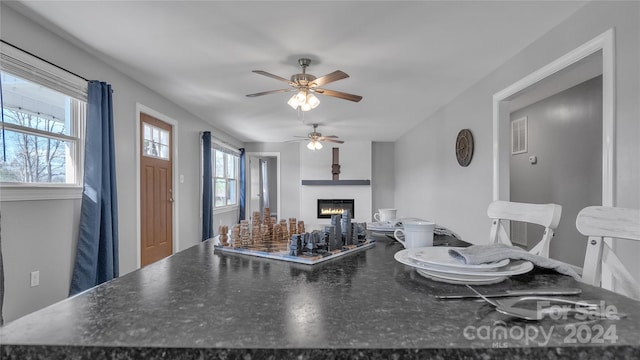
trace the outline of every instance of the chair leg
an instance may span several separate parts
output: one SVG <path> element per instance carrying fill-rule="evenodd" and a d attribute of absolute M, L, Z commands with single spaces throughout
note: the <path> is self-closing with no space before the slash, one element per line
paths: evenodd
<path fill-rule="evenodd" d="M 583 267 L 582 281 L 593 286 L 600 286 L 602 267 L 602 253 L 603 239 L 599 237 L 589 237 L 586 251 L 585 260 Z"/>

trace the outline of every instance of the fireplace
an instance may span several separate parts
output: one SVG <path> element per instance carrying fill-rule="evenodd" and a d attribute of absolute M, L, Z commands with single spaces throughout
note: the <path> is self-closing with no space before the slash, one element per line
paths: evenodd
<path fill-rule="evenodd" d="M 331 218 L 331 216 L 336 214 L 341 215 L 344 210 L 348 210 L 351 216 L 349 217 L 354 218 L 355 203 L 354 199 L 317 199 L 317 218 Z"/>

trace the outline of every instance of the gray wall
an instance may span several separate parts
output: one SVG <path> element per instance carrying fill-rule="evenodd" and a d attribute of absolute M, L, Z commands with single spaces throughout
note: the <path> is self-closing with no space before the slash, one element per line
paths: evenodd
<path fill-rule="evenodd" d="M 608 30 L 615 27 L 615 154 L 616 171 L 614 181 L 616 206 L 640 208 L 640 144 L 638 140 L 640 133 L 640 2 L 590 2 L 566 20 L 499 67 L 399 139 L 395 145 L 395 206 L 413 216 L 431 219 L 450 228 L 472 243 L 488 243 L 490 224 L 486 211 L 488 205 L 493 199 L 492 96 L 507 87 Z M 474 135 L 476 148 L 472 163 L 467 167 L 459 167 L 453 151 L 456 135 L 462 128 L 470 128 Z M 636 260 L 640 249 L 638 244 L 625 243 L 620 246 L 619 254 L 635 276 L 640 280 L 640 263 Z"/>
<path fill-rule="evenodd" d="M 528 152 L 510 156 L 510 188 L 512 201 L 532 203 L 557 203 L 563 206 L 561 221 L 550 246 L 550 257 L 582 267 L 587 243 L 575 227 L 576 216 L 583 207 L 602 204 L 602 77 L 599 76 L 512 113 L 511 121 L 526 116 L 528 120 Z M 543 228 L 539 226 L 527 226 L 528 248 L 533 247 L 542 236 Z M 529 162 L 529 156 L 536 156 L 538 161 L 535 165 Z"/>
<path fill-rule="evenodd" d="M 197 118 L 78 47 L 50 32 L 8 7 L 5 2 L 0 2 L 0 19 L 2 39 L 86 78 L 109 82 L 114 87 L 114 128 L 116 144 L 116 168 L 117 176 L 120 246 L 119 251 L 120 273 L 125 274 L 137 268 L 137 258 L 138 236 L 136 226 L 136 159 L 135 155 L 136 113 L 137 102 L 179 122 L 177 137 L 179 147 L 177 172 L 184 175 L 185 182 L 175 185 L 175 213 L 178 218 L 176 252 L 199 243 L 201 235 L 199 162 L 192 159 L 200 159 L 199 133 L 208 130 L 224 141 L 241 147 L 241 143 L 225 134 L 218 131 L 201 119 Z M 68 292 L 76 246 L 80 199 L 64 200 L 1 202 L 0 207 L 2 214 L 2 242 L 5 271 L 5 294 L 4 313 L 6 322 L 66 297 Z M 40 286 L 29 288 L 29 272 L 40 269 Z"/>
<path fill-rule="evenodd" d="M 394 171 L 394 143 L 388 142 L 372 142 L 372 209 L 375 214 L 380 208 L 395 208 L 394 191 L 393 193 L 395 176 Z M 397 215 L 401 216 L 401 212 Z"/>

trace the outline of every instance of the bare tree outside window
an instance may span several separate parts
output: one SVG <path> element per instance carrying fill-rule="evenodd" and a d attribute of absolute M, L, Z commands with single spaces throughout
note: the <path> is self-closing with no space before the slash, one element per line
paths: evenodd
<path fill-rule="evenodd" d="M 65 183 L 65 163 L 66 145 L 64 141 L 53 138 L 25 133 L 6 131 L 5 136 L 7 156 L 6 161 L 0 164 L 0 176 L 2 181 L 33 183 Z M 5 109 L 5 121 L 28 128 L 40 130 L 56 134 L 65 134 L 64 122 L 58 120 L 12 109 Z"/>

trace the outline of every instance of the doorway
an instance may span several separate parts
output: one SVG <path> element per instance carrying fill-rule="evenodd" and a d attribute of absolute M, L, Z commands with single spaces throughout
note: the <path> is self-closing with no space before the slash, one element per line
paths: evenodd
<path fill-rule="evenodd" d="M 575 223 L 577 215 L 582 208 L 602 204 L 602 76 L 597 76 L 569 88 L 548 96 L 522 108 L 514 108 L 511 113 L 512 127 L 512 146 L 510 158 L 510 200 L 515 202 L 534 203 L 553 203 L 562 205 L 561 220 L 550 245 L 550 257 L 577 266 L 582 266 L 587 245 L 584 236 L 578 232 Z M 530 250 L 543 235 L 544 227 L 511 221 L 511 240 Z M 526 126 L 512 126 L 524 120 Z M 520 230 L 513 232 L 514 226 Z M 522 150 L 518 151 L 518 144 Z"/>
<path fill-rule="evenodd" d="M 245 157 L 247 173 L 246 186 L 246 191 L 248 204 L 246 211 L 245 218 L 250 220 L 255 212 L 259 212 L 263 218 L 265 208 L 269 208 L 271 216 L 279 219 L 280 215 L 280 170 L 279 153 L 264 152 L 252 153 L 248 152 Z"/>
<path fill-rule="evenodd" d="M 174 201 L 173 186 L 173 130 L 172 125 L 145 113 L 140 113 L 140 152 L 139 156 L 140 192 L 140 265 L 145 266 L 170 255 L 173 253 L 173 205 Z"/>
<path fill-rule="evenodd" d="M 601 98 L 602 102 L 601 121 L 601 146 L 599 151 L 601 184 L 599 188 L 601 205 L 613 206 L 613 157 L 614 141 L 613 137 L 614 121 L 613 93 L 614 85 L 614 73 L 613 28 L 537 71 L 524 78 L 498 93 L 494 94 L 493 101 L 494 157 L 493 196 L 494 200 L 511 200 L 510 165 L 510 159 L 512 155 L 511 133 L 512 129 L 510 116 L 513 111 L 521 107 L 517 104 L 524 98 L 533 94 L 548 91 L 550 80 L 571 74 L 580 73 L 581 69 L 578 65 L 586 59 L 593 58 L 598 59 L 596 76 L 601 74 Z M 563 210 L 562 217 L 568 225 L 575 227 L 575 222 L 572 223 L 565 211 L 563 203 Z M 529 161 L 533 163 L 538 159 L 532 157 Z M 570 243 L 570 250 L 577 251 Z M 582 81 L 590 78 L 585 76 Z"/>

